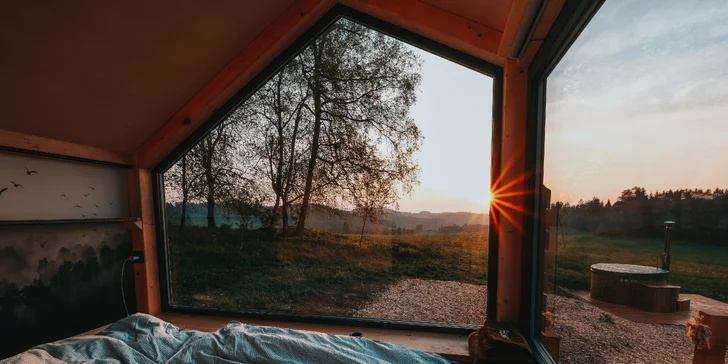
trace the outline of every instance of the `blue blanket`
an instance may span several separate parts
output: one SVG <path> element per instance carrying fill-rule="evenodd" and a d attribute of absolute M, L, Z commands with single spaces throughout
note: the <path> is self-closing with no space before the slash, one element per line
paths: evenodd
<path fill-rule="evenodd" d="M 0 362 L 5 363 L 52 363 L 83 362 L 106 363 L 281 363 L 449 363 L 440 356 L 411 349 L 403 346 L 377 342 L 368 339 L 278 328 L 258 326 L 234 322 L 215 332 L 211 333 L 183 329 L 149 315 L 136 314 L 116 322 L 96 335 L 70 338 L 39 346 Z"/>

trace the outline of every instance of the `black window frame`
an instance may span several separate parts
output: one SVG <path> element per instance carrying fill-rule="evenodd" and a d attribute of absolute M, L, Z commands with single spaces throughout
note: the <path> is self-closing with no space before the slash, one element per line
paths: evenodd
<path fill-rule="evenodd" d="M 539 363 L 555 363 L 542 344 L 540 335 L 542 322 L 543 298 L 543 261 L 544 253 L 543 234 L 546 228 L 543 224 L 542 210 L 544 161 L 546 101 L 547 79 L 595 14 L 606 0 L 567 0 L 528 69 L 528 89 L 525 158 L 525 171 L 533 171 L 525 181 L 525 190 L 535 192 L 525 196 L 524 206 L 534 213 L 528 215 L 524 220 L 522 243 L 523 263 L 521 290 L 521 330 L 531 343 Z"/>
<path fill-rule="evenodd" d="M 348 19 L 485 75 L 493 78 L 492 122 L 491 187 L 500 172 L 503 84 L 503 68 L 499 66 L 405 29 L 343 5 L 336 4 L 286 49 L 219 108 L 197 129 L 152 169 L 153 200 L 155 213 L 160 295 L 162 312 L 173 313 L 210 315 L 256 319 L 379 328 L 467 335 L 478 327 L 469 325 L 391 320 L 306 314 L 285 313 L 259 310 L 236 310 L 172 305 L 171 297 L 166 228 L 167 224 L 164 207 L 165 196 L 163 174 L 171 167 L 200 140 L 210 132 L 316 38 L 341 17 Z M 488 275 L 486 319 L 495 320 L 497 283 L 498 241 L 494 222 L 499 216 L 491 208 L 488 243 Z"/>

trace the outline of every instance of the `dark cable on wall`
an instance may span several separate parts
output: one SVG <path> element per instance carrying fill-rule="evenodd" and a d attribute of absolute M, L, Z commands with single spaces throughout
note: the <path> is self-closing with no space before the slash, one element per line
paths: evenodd
<path fill-rule="evenodd" d="M 121 286 L 121 293 L 122 299 L 126 314 L 127 318 L 129 316 L 129 312 L 125 298 L 124 283 L 124 269 L 127 262 L 139 260 L 139 257 L 135 256 L 130 256 L 122 263 L 121 272 L 121 280 L 120 278 L 121 283 L 120 288 Z"/>

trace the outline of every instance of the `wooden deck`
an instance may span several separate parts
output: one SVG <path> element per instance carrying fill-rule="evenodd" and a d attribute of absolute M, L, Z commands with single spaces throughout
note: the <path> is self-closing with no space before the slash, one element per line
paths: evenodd
<path fill-rule="evenodd" d="M 691 299 L 689 312 L 663 313 L 658 313 L 648 312 L 635 307 L 609 303 L 597 300 L 591 297 L 589 291 L 571 291 L 572 294 L 591 303 L 605 311 L 621 318 L 636 322 L 655 324 L 662 324 L 681 325 L 688 321 L 694 321 L 693 316 L 697 315 L 699 311 L 728 315 L 728 303 L 726 303 L 695 294 L 680 294 L 680 297 L 686 297 Z"/>

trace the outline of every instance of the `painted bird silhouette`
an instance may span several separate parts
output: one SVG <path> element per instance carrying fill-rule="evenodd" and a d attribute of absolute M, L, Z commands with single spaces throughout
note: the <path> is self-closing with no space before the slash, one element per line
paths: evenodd
<path fill-rule="evenodd" d="M 97 214 L 96 213 L 92 213 L 93 216 L 97 216 Z"/>
<path fill-rule="evenodd" d="M 114 202 L 108 202 L 108 204 L 110 207 L 113 203 Z"/>
<path fill-rule="evenodd" d="M 12 183 L 15 188 L 22 188 L 24 187 L 20 184 L 18 184 L 12 181 L 9 182 Z"/>
<path fill-rule="evenodd" d="M 62 197 L 66 199 L 67 202 L 68 200 L 68 199 L 66 195 L 64 194 L 62 194 L 58 197 Z"/>
<path fill-rule="evenodd" d="M 98 210 L 99 206 L 98 205 L 94 204 L 94 205 Z"/>
<path fill-rule="evenodd" d="M 85 238 L 88 233 L 83 233 L 85 234 L 81 234 L 83 235 L 81 236 Z"/>
<path fill-rule="evenodd" d="M 93 187 L 89 187 L 90 190 L 94 190 L 95 192 L 95 188 Z"/>
<path fill-rule="evenodd" d="M 44 248 L 47 242 L 47 240 L 41 243 L 39 243 L 42 249 L 43 248 Z"/>
<path fill-rule="evenodd" d="M 83 194 L 83 196 L 87 198 L 90 194 Z"/>
<path fill-rule="evenodd" d="M 79 205 L 75 205 L 74 208 L 81 208 L 81 206 Z"/>
<path fill-rule="evenodd" d="M 25 166 L 26 172 L 27 175 L 31 175 L 35 173 L 37 174 L 38 172 L 34 170 L 30 170 L 26 167 Z"/>
<path fill-rule="evenodd" d="M 87 217 L 87 215 L 82 213 L 83 214 L 81 214 L 83 218 Z"/>
<path fill-rule="evenodd" d="M 4 189 L 0 189 L 0 195 L 1 195 L 7 190 L 9 189 L 7 188 L 2 188 Z"/>

